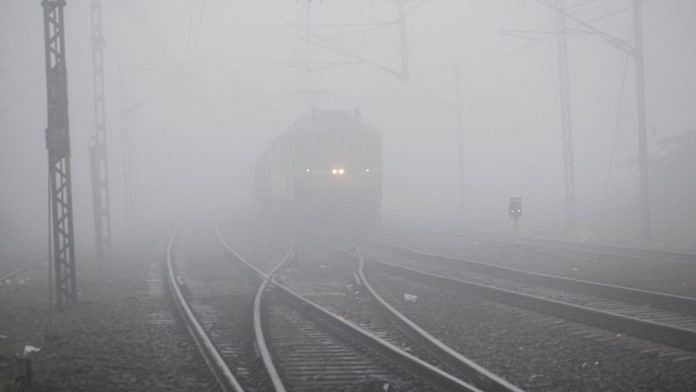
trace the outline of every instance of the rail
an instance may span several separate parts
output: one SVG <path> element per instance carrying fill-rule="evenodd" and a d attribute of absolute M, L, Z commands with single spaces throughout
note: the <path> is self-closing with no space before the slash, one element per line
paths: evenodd
<path fill-rule="evenodd" d="M 683 251 L 677 251 L 673 250 L 605 244 L 592 242 L 583 242 L 533 236 L 517 236 L 489 231 L 470 229 L 459 229 L 455 232 L 450 229 L 420 227 L 416 230 L 457 237 L 465 237 L 509 244 L 543 247 L 549 249 L 573 250 L 596 254 L 625 257 L 630 258 L 651 259 L 691 265 L 696 264 L 696 254 Z"/>
<path fill-rule="evenodd" d="M 16 276 L 34 266 L 35 266 L 44 261 L 45 260 L 36 260 L 16 269 L 13 271 L 5 275 L 0 277 L 0 284 L 1 284 L 6 281 L 12 279 Z"/>
<path fill-rule="evenodd" d="M 218 227 L 217 236 L 225 248 L 240 262 L 262 278 L 268 287 L 258 291 L 262 293 L 271 286 L 283 295 L 284 299 L 295 305 L 299 309 L 323 321 L 344 334 L 366 346 L 404 368 L 430 382 L 446 390 L 473 392 L 482 390 L 473 385 L 459 379 L 402 350 L 390 343 L 366 331 L 345 320 L 311 301 L 297 294 L 277 281 L 275 274 L 281 265 L 292 257 L 288 255 L 295 254 L 292 248 L 283 259 L 269 274 L 265 274 L 255 267 L 237 252 L 232 249 L 222 237 Z M 263 329 L 260 318 L 261 297 L 259 295 L 258 299 L 259 309 L 258 328 L 262 333 Z M 262 339 L 266 357 L 273 358 L 264 339 Z M 257 319 L 255 314 L 255 329 L 257 324 Z"/>
<path fill-rule="evenodd" d="M 646 320 L 642 320 L 600 310 L 539 297 L 510 290 L 475 283 L 418 270 L 373 259 L 366 259 L 367 262 L 375 265 L 390 273 L 424 283 L 466 292 L 494 301 L 566 319 L 644 338 L 669 345 L 692 350 L 696 350 L 696 331 Z"/>
<path fill-rule="evenodd" d="M 179 280 L 174 266 L 172 253 L 175 245 L 175 239 L 182 229 L 179 229 L 170 236 L 166 251 L 166 273 L 167 281 L 170 293 L 178 311 L 194 341 L 209 368 L 213 374 L 221 388 L 226 392 L 243 392 L 244 390 L 227 365 L 211 340 L 193 313 L 181 290 Z"/>
<path fill-rule="evenodd" d="M 478 386 L 487 391 L 498 392 L 521 392 L 522 390 L 482 367 L 445 344 L 430 334 L 414 322 L 397 310 L 382 298 L 372 286 L 365 274 L 364 270 L 365 260 L 357 247 L 353 246 L 355 256 L 359 262 L 358 274 L 363 284 L 368 291 L 370 295 L 381 307 L 387 311 L 401 328 L 412 338 L 421 344 L 429 348 L 432 352 L 436 353 L 438 358 L 454 368 L 459 369 L 471 379 L 477 381 L 473 382 Z"/>
<path fill-rule="evenodd" d="M 600 297 L 620 300 L 630 303 L 649 304 L 667 309 L 691 313 L 696 313 L 696 298 L 675 295 L 609 284 L 594 282 L 559 276 L 528 271 L 481 262 L 464 259 L 435 253 L 421 251 L 406 247 L 383 243 L 372 243 L 373 245 L 400 255 L 435 262 L 447 262 L 454 263 L 471 271 L 501 278 L 533 284 L 542 285 L 559 289 L 591 294 Z"/>
<path fill-rule="evenodd" d="M 273 361 L 273 356 L 267 344 L 263 326 L 261 310 L 263 295 L 267 289 L 270 282 L 269 277 L 273 274 L 283 265 L 294 256 L 294 245 L 290 247 L 284 258 L 267 274 L 257 268 L 232 248 L 223 238 L 218 224 L 216 231 L 216 236 L 225 249 L 232 254 L 233 257 L 244 266 L 253 274 L 262 280 L 255 295 L 253 306 L 253 319 L 254 333 L 256 346 L 267 373 L 276 392 L 285 392 L 286 388 Z"/>

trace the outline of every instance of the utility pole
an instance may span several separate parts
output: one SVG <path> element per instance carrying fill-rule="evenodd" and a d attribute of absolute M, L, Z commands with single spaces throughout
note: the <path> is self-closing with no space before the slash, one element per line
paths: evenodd
<path fill-rule="evenodd" d="M 43 8 L 47 95 L 47 118 L 46 141 L 48 150 L 51 236 L 52 254 L 51 261 L 55 270 L 55 283 L 58 306 L 69 305 L 77 302 L 75 255 L 70 160 L 70 146 L 68 101 L 64 19 L 63 9 L 65 5 L 65 0 L 43 0 L 41 4 Z"/>
<path fill-rule="evenodd" d="M 649 245 L 651 233 L 649 192 L 649 173 L 648 169 L 646 115 L 645 88 L 644 50 L 641 0 L 633 0 L 633 24 L 635 41 L 633 45 L 625 41 L 610 35 L 579 19 L 569 14 L 563 9 L 547 0 L 538 0 L 544 5 L 555 10 L 600 37 L 611 45 L 635 58 L 637 105 L 638 143 L 641 212 L 641 240 L 643 245 Z"/>
<path fill-rule="evenodd" d="M 403 80 L 407 81 L 410 79 L 409 58 L 408 39 L 407 35 L 406 14 L 406 9 L 405 11 L 406 3 L 410 0 L 397 0 L 398 12 L 398 21 L 400 40 L 400 47 L 399 51 L 401 60 L 401 76 Z"/>
<path fill-rule="evenodd" d="M 556 5 L 561 10 L 557 12 L 557 35 L 558 49 L 559 81 L 561 116 L 562 145 L 563 149 L 563 165 L 567 228 L 570 235 L 574 237 L 576 233 L 576 200 L 575 193 L 574 160 L 572 136 L 572 115 L 570 97 L 570 84 L 569 75 L 568 52 L 566 33 L 565 8 L 565 0 L 556 0 Z"/>
<path fill-rule="evenodd" d="M 464 171 L 463 152 L 464 144 L 463 124 L 462 117 L 462 110 L 463 106 L 462 101 L 461 78 L 461 70 L 458 62 L 455 62 L 454 66 L 455 80 L 455 107 L 454 107 L 456 122 L 457 139 L 458 159 L 458 171 L 457 169 L 460 211 L 464 214 L 465 208 L 465 192 Z"/>
<path fill-rule="evenodd" d="M 92 196 L 95 233 L 95 243 L 97 259 L 104 263 L 104 257 L 111 253 L 111 231 L 107 149 L 107 139 L 105 121 L 105 106 L 103 50 L 104 42 L 102 27 L 101 1 L 91 1 L 91 29 L 94 101 L 94 116 L 95 126 L 89 150 L 91 168 Z"/>
<path fill-rule="evenodd" d="M 633 15 L 634 35 L 635 39 L 633 52 L 635 60 L 636 86 L 637 96 L 637 115 L 638 135 L 639 163 L 641 206 L 641 240 L 644 245 L 649 244 L 651 233 L 650 211 L 649 192 L 649 178 L 648 167 L 646 117 L 645 86 L 644 51 L 641 0 L 633 0 Z"/>
<path fill-rule="evenodd" d="M 135 172 L 134 168 L 135 154 L 133 139 L 128 119 L 131 113 L 128 102 L 128 94 L 127 83 L 124 78 L 122 70 L 119 67 L 120 95 L 120 110 L 122 138 L 124 189 L 125 211 L 126 230 L 132 234 L 136 228 L 135 195 Z"/>

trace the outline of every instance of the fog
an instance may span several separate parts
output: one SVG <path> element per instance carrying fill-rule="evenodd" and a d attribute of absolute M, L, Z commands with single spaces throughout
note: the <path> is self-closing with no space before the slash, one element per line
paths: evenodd
<path fill-rule="evenodd" d="M 439 0 L 406 2 L 406 23 L 410 78 L 406 81 L 394 75 L 402 71 L 397 7 L 392 1 L 292 1 L 256 2 L 229 0 L 103 0 L 108 152 L 114 238 L 119 245 L 127 244 L 124 195 L 124 129 L 131 133 L 136 215 L 140 231 L 168 230 L 188 218 L 252 208 L 252 169 L 255 158 L 299 116 L 313 108 L 360 110 L 363 120 L 383 133 L 384 194 L 382 214 L 435 219 L 461 219 L 466 226 L 507 231 L 511 224 L 506 210 L 509 197 L 520 196 L 525 201 L 521 229 L 528 233 L 557 236 L 566 230 L 559 99 L 555 11 L 534 0 Z M 580 238 L 637 244 L 640 230 L 634 60 L 596 35 L 579 32 L 568 35 L 576 187 Z M 643 1 L 647 110 L 654 246 L 686 248 L 696 242 L 696 176 L 694 170 L 696 119 L 696 44 L 696 3 L 690 0 Z M 42 10 L 39 1 L 8 0 L 0 16 L 0 242 L 2 254 L 44 255 L 47 222 L 46 121 Z M 75 218 L 78 246 L 88 255 L 92 250 L 92 215 L 88 149 L 93 126 L 89 0 L 69 0 L 65 9 Z M 631 1 L 567 0 L 568 12 L 613 36 L 633 42 Z M 464 190 L 458 190 L 455 68 L 460 70 Z M 582 29 L 569 20 L 569 29 Z"/>

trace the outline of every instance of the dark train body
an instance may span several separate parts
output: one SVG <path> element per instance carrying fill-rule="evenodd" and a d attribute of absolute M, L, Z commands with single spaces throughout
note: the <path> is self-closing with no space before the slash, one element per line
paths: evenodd
<path fill-rule="evenodd" d="M 381 134 L 362 122 L 357 112 L 342 111 L 314 110 L 300 118 L 281 136 L 272 142 L 268 151 L 264 152 L 258 160 L 255 169 L 255 197 L 264 210 L 274 214 L 288 216 L 301 221 L 332 223 L 369 223 L 379 219 L 382 196 L 382 149 Z"/>

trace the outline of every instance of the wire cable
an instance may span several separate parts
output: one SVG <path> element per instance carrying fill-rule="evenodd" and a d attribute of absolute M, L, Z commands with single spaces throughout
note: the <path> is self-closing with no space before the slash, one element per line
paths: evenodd
<path fill-rule="evenodd" d="M 607 206 L 608 191 L 613 168 L 616 147 L 620 122 L 620 118 L 622 110 L 625 85 L 630 54 L 626 54 L 623 71 L 623 75 L 620 90 L 619 101 L 615 124 L 610 157 L 604 188 L 602 206 L 602 215 L 606 220 L 607 216 L 606 212 Z"/>
<path fill-rule="evenodd" d="M 43 80 L 45 76 L 40 76 L 32 81 L 27 87 L 22 90 L 8 103 L 0 108 L 0 114 L 2 114 L 9 110 L 13 106 L 18 103 L 36 86 L 38 82 Z"/>

